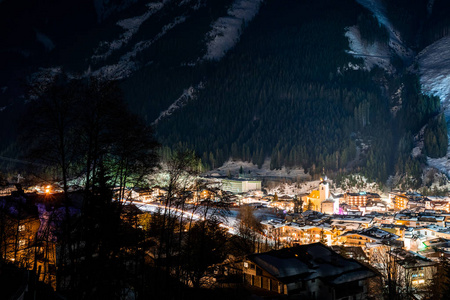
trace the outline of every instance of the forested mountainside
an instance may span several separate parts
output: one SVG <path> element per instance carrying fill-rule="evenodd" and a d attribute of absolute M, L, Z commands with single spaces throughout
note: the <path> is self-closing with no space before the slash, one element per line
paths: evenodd
<path fill-rule="evenodd" d="M 214 0 L 114 1 L 88 0 L 71 3 L 56 0 L 30 1 L 3 0 L 0 5 L 1 63 L 4 67 L 0 75 L 0 111 L 2 156 L 16 157 L 20 151 L 14 145 L 15 129 L 26 101 L 25 85 L 49 73 L 65 72 L 74 77 L 94 76 L 109 80 L 120 80 L 125 98 L 131 107 L 155 127 L 157 138 L 163 145 L 163 155 L 179 147 L 194 148 L 206 167 L 216 168 L 232 157 L 260 165 L 269 157 L 273 168 L 300 166 L 313 174 L 323 171 L 341 173 L 357 170 L 371 179 L 383 182 L 394 173 L 412 175 L 411 185 L 418 185 L 428 157 L 441 157 L 446 155 L 448 143 L 446 120 L 442 115 L 441 100 L 431 92 L 423 94 L 417 54 L 431 44 L 447 36 L 450 25 L 446 0 L 393 1 L 335 0 L 300 1 L 296 0 Z M 413 148 L 422 144 L 419 154 L 411 155 Z M 19 7 L 28 7 L 19 14 Z"/>

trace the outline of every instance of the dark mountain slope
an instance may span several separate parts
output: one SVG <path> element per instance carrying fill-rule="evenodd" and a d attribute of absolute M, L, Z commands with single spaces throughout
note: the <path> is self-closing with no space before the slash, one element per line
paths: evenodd
<path fill-rule="evenodd" d="M 336 170 L 343 169 L 356 153 L 355 137 L 359 131 L 375 144 L 377 132 L 383 131 L 385 140 L 391 137 L 389 103 L 382 97 L 378 84 L 372 80 L 381 70 L 371 72 L 348 69 L 348 62 L 358 62 L 344 50 L 348 48 L 348 40 L 344 35 L 346 27 L 356 24 L 359 16 L 367 12 L 353 1 L 316 1 L 312 2 L 286 1 L 267 1 L 262 7 L 259 14 L 242 36 L 241 41 L 229 55 L 217 64 L 217 68 L 208 78 L 205 88 L 191 104 L 158 125 L 158 137 L 166 144 L 173 146 L 180 144 L 195 147 L 210 166 L 218 166 L 230 156 L 253 161 L 261 165 L 265 157 L 271 157 L 271 166 L 276 169 L 284 165 L 300 165 L 321 171 L 323 167 Z M 383 152 L 381 163 L 383 170 L 375 170 L 373 175 L 385 178 L 393 158 L 390 152 L 396 146 L 384 143 L 374 147 L 374 153 Z"/>
<path fill-rule="evenodd" d="M 98 76 L 104 79 L 119 79 L 127 101 L 132 109 L 145 117 L 148 123 L 155 123 L 158 138 L 167 149 L 181 146 L 195 149 L 207 166 L 216 168 L 231 157 L 261 164 L 267 158 L 271 158 L 271 168 L 302 166 L 311 172 L 360 170 L 370 178 L 382 181 L 395 171 L 419 170 L 424 158 L 411 158 L 412 136 L 439 112 L 439 99 L 423 96 L 416 77 L 388 46 L 390 31 L 380 24 L 371 12 L 353 0 L 334 1 L 330 0 L 303 1 L 285 0 L 264 0 L 259 8 L 260 0 L 107 1 L 89 0 L 75 3 L 53 0 L 37 2 L 6 0 L 0 3 L 1 24 L 0 37 L 6 42 L 1 45 L 3 69 L 0 75 L 0 120 L 3 130 L 0 135 L 0 149 L 8 148 L 16 135 L 15 131 L 26 97 L 24 86 L 42 75 L 41 67 L 63 70 L 73 76 Z M 427 2 L 422 0 L 402 11 L 402 18 L 392 22 L 405 36 L 406 46 L 416 49 L 432 39 L 435 32 L 445 32 L 445 23 L 430 18 L 444 18 L 435 10 L 429 14 L 422 12 Z M 369 48 L 375 45 L 388 49 L 383 59 L 393 66 L 386 69 L 375 67 L 368 70 L 363 60 L 368 54 L 358 53 L 349 54 L 349 28 L 359 35 L 362 46 Z M 408 1 L 401 1 L 395 6 L 386 4 L 387 17 L 394 15 L 408 5 Z M 211 46 L 221 38 L 229 41 L 211 56 Z M 11 147 L 2 155 L 17 156 L 20 151 Z M 439 135 L 443 136 L 442 126 L 434 126 Z M 419 22 L 418 27 L 410 28 L 410 21 Z M 442 3 L 436 0 L 436 8 Z"/>

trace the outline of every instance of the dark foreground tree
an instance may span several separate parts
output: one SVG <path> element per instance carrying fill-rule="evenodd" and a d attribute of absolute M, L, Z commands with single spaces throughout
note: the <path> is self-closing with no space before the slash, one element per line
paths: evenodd
<path fill-rule="evenodd" d="M 80 80 L 69 80 L 62 74 L 43 86 L 39 86 L 32 90 L 35 99 L 29 103 L 29 111 L 22 127 L 22 147 L 27 150 L 25 154 L 26 158 L 33 162 L 33 172 L 47 180 L 62 183 L 66 213 L 62 225 L 63 230 L 58 237 L 57 288 L 71 297 L 84 299 L 119 298 L 133 285 L 131 278 L 136 279 L 136 256 L 139 249 L 140 229 L 129 222 L 125 222 L 123 216 L 125 206 L 130 197 L 129 188 L 145 184 L 144 177 L 150 173 L 157 163 L 156 149 L 158 145 L 154 139 L 152 130 L 135 115 L 129 112 L 124 102 L 117 82 L 105 82 L 92 78 Z M 78 186 L 83 186 L 81 201 L 75 202 L 69 190 Z"/>

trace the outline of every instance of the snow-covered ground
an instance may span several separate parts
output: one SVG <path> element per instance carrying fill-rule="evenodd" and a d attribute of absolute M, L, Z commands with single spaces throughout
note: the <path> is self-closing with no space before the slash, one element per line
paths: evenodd
<path fill-rule="evenodd" d="M 268 186 L 267 191 L 269 195 L 273 195 L 278 194 L 276 195 L 280 196 L 286 195 L 292 197 L 296 196 L 303 194 L 308 194 L 313 190 L 317 190 L 319 186 L 320 180 L 316 180 L 314 181 L 309 181 L 301 183 L 283 183 L 271 188 L 269 187 Z"/>
<path fill-rule="evenodd" d="M 444 107 L 448 106 L 448 104 L 450 97 L 450 35 L 439 40 L 427 47 L 419 53 L 418 58 L 420 79 L 423 91 L 428 94 L 432 95 L 439 96 Z M 449 115 L 450 113 L 446 111 L 446 115 Z"/>
<path fill-rule="evenodd" d="M 211 25 L 212 29 L 211 31 L 207 33 L 207 38 L 209 42 L 207 44 L 207 52 L 203 58 L 209 60 L 220 60 L 239 40 L 241 33 L 241 29 L 253 19 L 258 12 L 261 4 L 263 0 L 235 0 L 235 1 L 227 12 L 227 16 L 219 18 Z"/>
<path fill-rule="evenodd" d="M 389 71 L 394 71 L 390 63 L 390 51 L 387 45 L 384 45 L 378 42 L 372 44 L 368 44 L 364 42 L 361 38 L 360 32 L 358 26 L 353 26 L 346 28 L 345 36 L 349 39 L 349 46 L 351 50 L 348 53 L 361 58 L 364 60 L 364 67 L 369 70 L 373 68 L 376 64 L 377 65 Z M 351 64 L 349 67 L 355 69 Z"/>
<path fill-rule="evenodd" d="M 309 175 L 305 174 L 303 168 L 295 169 L 289 169 L 285 167 L 278 169 L 270 170 L 270 159 L 266 159 L 264 163 L 260 169 L 258 166 L 250 162 L 245 162 L 238 160 L 230 160 L 224 163 L 224 165 L 216 169 L 206 172 L 205 175 L 214 176 L 226 176 L 229 174 L 236 177 L 239 173 L 241 166 L 245 174 L 248 174 L 253 177 L 276 177 L 283 178 L 300 179 L 305 180 L 310 179 Z"/>
<path fill-rule="evenodd" d="M 420 80 L 424 93 L 440 97 L 441 101 L 441 105 L 445 115 L 448 125 L 450 120 L 450 35 L 439 40 L 427 47 L 418 55 L 418 59 Z M 450 175 L 450 162 L 445 155 L 445 157 L 435 159 L 429 158 L 427 159 L 429 166 L 433 167 L 443 172 L 448 175 Z M 450 146 L 447 153 L 450 153 Z"/>
<path fill-rule="evenodd" d="M 383 192 L 379 186 L 376 182 L 369 181 L 366 177 L 359 174 L 353 174 L 342 180 L 339 188 L 332 188 L 331 191 L 336 194 L 341 194 L 347 192 L 352 192 L 356 193 L 361 191 L 377 193 L 381 194 Z"/>

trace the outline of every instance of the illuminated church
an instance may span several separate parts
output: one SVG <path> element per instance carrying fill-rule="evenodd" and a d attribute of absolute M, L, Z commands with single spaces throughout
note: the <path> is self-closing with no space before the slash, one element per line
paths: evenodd
<path fill-rule="evenodd" d="M 305 204 L 307 209 L 329 214 L 338 213 L 339 209 L 339 202 L 334 200 L 331 195 L 330 190 L 329 181 L 328 183 L 326 175 L 323 180 L 321 177 L 321 181 L 319 184 L 319 190 L 313 190 L 306 198 Z"/>

